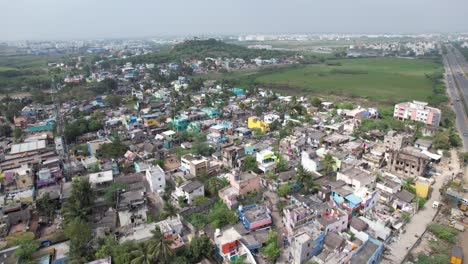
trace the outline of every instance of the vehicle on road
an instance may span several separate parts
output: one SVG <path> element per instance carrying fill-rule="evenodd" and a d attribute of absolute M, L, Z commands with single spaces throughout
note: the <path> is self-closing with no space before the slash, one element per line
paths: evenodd
<path fill-rule="evenodd" d="M 464 137 L 468 137 L 468 132 L 466 132 L 464 133 L 463 134 Z"/>

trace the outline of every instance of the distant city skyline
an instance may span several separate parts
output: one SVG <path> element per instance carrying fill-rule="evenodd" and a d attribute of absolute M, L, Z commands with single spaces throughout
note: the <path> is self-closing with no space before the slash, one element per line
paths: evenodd
<path fill-rule="evenodd" d="M 221 34 L 225 35 L 244 34 L 304 34 L 319 33 L 394 34 L 445 33 L 468 32 L 468 1 L 464 0 L 441 1 L 437 0 L 395 0 L 390 3 L 376 0 L 329 0 L 324 2 L 301 0 L 283 1 L 269 0 L 255 0 L 219 1 L 211 0 L 193 1 L 173 0 L 169 1 L 87 0 L 24 0 L 12 1 L 0 0 L 1 7 L 0 14 L 0 41 L 19 40 L 56 40 L 81 39 L 138 38 L 173 35 L 210 35 Z"/>

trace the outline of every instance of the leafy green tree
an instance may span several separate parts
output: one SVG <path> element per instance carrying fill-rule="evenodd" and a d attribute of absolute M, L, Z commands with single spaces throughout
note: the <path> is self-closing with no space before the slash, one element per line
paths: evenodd
<path fill-rule="evenodd" d="M 189 220 L 190 223 L 197 228 L 201 228 L 205 226 L 208 222 L 207 215 L 200 213 L 192 213 L 194 214 L 190 215 Z"/>
<path fill-rule="evenodd" d="M 139 249 L 142 244 L 131 241 L 127 241 L 121 244 L 117 243 L 113 235 L 108 235 L 99 241 L 99 245 L 95 255 L 96 259 L 105 258 L 111 255 L 112 259 L 112 262 L 116 264 L 127 264 L 131 262 L 133 256 L 128 253 L 133 251 Z"/>
<path fill-rule="evenodd" d="M 108 206 L 115 208 L 116 207 L 117 197 L 120 190 L 127 188 L 127 185 L 122 183 L 114 182 L 111 185 L 104 190 L 104 197 Z"/>
<path fill-rule="evenodd" d="M 289 169 L 289 165 L 288 163 L 285 159 L 281 158 L 280 159 L 278 163 L 277 162 L 277 167 L 276 167 L 279 173 L 280 172 L 284 172 L 288 170 Z M 277 155 L 278 156 L 280 156 L 279 152 Z"/>
<path fill-rule="evenodd" d="M 197 206 L 201 205 L 205 203 L 209 200 L 207 197 L 200 195 L 201 196 L 197 196 L 193 198 L 193 203 Z"/>
<path fill-rule="evenodd" d="M 38 250 L 39 246 L 38 242 L 36 240 L 32 240 L 22 237 L 20 238 L 19 238 L 14 241 L 14 245 L 15 245 L 20 247 L 14 252 L 14 256 L 18 258 L 19 258 L 19 263 L 35 263 L 33 260 L 33 253 Z"/>
<path fill-rule="evenodd" d="M 290 193 L 291 189 L 289 184 L 284 184 L 278 187 L 278 191 L 277 192 L 280 197 L 285 197 Z"/>
<path fill-rule="evenodd" d="M 0 137 L 10 137 L 12 133 L 12 129 L 11 129 L 10 125 L 6 124 L 2 124 L 4 125 L 0 125 Z"/>
<path fill-rule="evenodd" d="M 13 137 L 15 142 L 19 142 L 19 141 L 23 135 L 23 133 L 22 129 L 18 128 L 15 128 L 13 131 Z"/>
<path fill-rule="evenodd" d="M 253 171 L 257 170 L 257 162 L 255 157 L 250 155 L 244 158 L 242 169 L 243 167 L 243 171 Z"/>
<path fill-rule="evenodd" d="M 325 173 L 328 174 L 333 171 L 336 164 L 336 162 L 333 157 L 329 153 L 325 154 L 321 164 L 323 169 L 324 169 Z"/>
<path fill-rule="evenodd" d="M 213 208 L 208 214 L 208 219 L 210 219 L 213 226 L 217 228 L 221 228 L 227 225 L 232 225 L 238 222 L 238 218 L 236 214 L 232 211 L 228 209 L 228 208 L 223 202 L 218 200 L 214 204 Z"/>
<path fill-rule="evenodd" d="M 463 152 L 465 153 L 460 153 L 459 158 L 461 162 L 465 165 L 468 165 L 468 152 Z"/>
<path fill-rule="evenodd" d="M 49 193 L 45 193 L 42 197 L 36 200 L 36 206 L 37 210 L 41 216 L 53 217 L 55 211 L 58 207 L 58 202 L 59 201 L 50 199 Z"/>
<path fill-rule="evenodd" d="M 121 105 L 122 101 L 121 97 L 117 95 L 111 94 L 106 97 L 105 101 L 108 106 L 113 108 L 118 107 Z"/>
<path fill-rule="evenodd" d="M 204 257 L 211 257 L 213 254 L 214 250 L 214 246 L 211 242 L 208 236 L 204 235 L 201 236 L 192 238 L 189 245 L 189 249 L 191 257 L 191 262 L 194 263 L 198 263 Z"/>
<path fill-rule="evenodd" d="M 78 217 L 67 224 L 65 230 L 65 234 L 70 240 L 70 251 L 69 256 L 71 260 L 77 263 L 85 263 L 91 260 L 93 255 L 93 248 L 91 243 L 93 238 L 92 231 L 86 222 Z"/>
<path fill-rule="evenodd" d="M 222 179 L 216 177 L 212 177 L 208 179 L 205 184 L 205 190 L 209 192 L 207 193 L 211 196 L 216 196 L 221 189 L 229 185 L 229 183 L 226 179 L 222 178 Z"/>
<path fill-rule="evenodd" d="M 278 236 L 276 232 L 272 230 L 270 230 L 268 235 L 267 237 L 266 246 L 261 249 L 261 254 L 265 256 L 270 262 L 275 262 L 275 261 L 280 255 L 281 251 L 278 245 Z"/>
<path fill-rule="evenodd" d="M 100 146 L 99 150 L 98 148 L 98 153 L 104 158 L 113 158 L 115 159 L 123 156 L 127 150 L 127 146 L 126 146 L 122 143 L 121 142 L 119 137 L 117 137 L 110 143 L 106 143 Z"/>
<path fill-rule="evenodd" d="M 91 214 L 94 203 L 95 196 L 95 192 L 90 183 L 87 179 L 81 178 L 75 178 L 72 184 L 72 188 L 70 197 L 66 200 L 62 207 L 62 214 L 64 218 L 66 223 L 71 221 L 76 218 L 86 221 L 89 215 Z"/>

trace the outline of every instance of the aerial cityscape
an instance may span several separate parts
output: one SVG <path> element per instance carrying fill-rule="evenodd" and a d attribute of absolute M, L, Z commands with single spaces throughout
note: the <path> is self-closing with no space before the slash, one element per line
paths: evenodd
<path fill-rule="evenodd" d="M 468 264 L 468 166 L 468 2 L 454 0 L 457 9 L 435 0 L 393 1 L 392 5 L 369 0 L 319 2 L 294 0 L 290 2 L 268 1 L 155 1 L 27 0 L 2 3 L 0 46 L 0 264 L 36 263 L 45 264 L 149 264 L 153 263 L 248 264 L 290 263 L 297 264 Z"/>

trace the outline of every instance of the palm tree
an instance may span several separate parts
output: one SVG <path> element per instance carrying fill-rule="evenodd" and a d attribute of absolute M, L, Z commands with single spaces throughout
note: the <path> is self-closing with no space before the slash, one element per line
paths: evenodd
<path fill-rule="evenodd" d="M 175 216 L 177 215 L 177 208 L 170 202 L 165 202 L 163 208 L 165 218 Z"/>
<path fill-rule="evenodd" d="M 324 157 L 324 158 L 321 164 L 323 169 L 324 169 L 327 175 L 332 171 L 333 171 L 336 164 L 336 162 L 333 157 L 329 154 L 325 154 Z"/>
<path fill-rule="evenodd" d="M 411 190 L 411 186 L 414 182 L 414 178 L 411 177 L 409 178 L 404 181 L 403 182 L 402 186 L 404 190 L 408 190 L 407 191 Z"/>
<path fill-rule="evenodd" d="M 132 257 L 130 264 L 150 264 L 154 263 L 155 256 L 151 250 L 150 251 L 151 248 L 149 243 L 144 243 L 143 246 L 138 249 L 131 251 L 130 254 Z"/>
<path fill-rule="evenodd" d="M 308 171 L 304 169 L 302 165 L 300 165 L 297 167 L 296 176 L 296 181 L 301 183 L 303 186 L 306 192 L 308 192 L 312 189 L 316 189 L 320 186 L 314 181 L 314 175 Z"/>
<path fill-rule="evenodd" d="M 171 246 L 174 242 L 173 240 L 165 238 L 160 229 L 159 226 L 156 226 L 155 230 L 151 231 L 153 235 L 152 239 L 148 242 L 148 249 L 151 254 L 156 261 L 160 262 L 164 262 L 168 261 L 170 257 L 174 255 L 174 252 Z"/>

